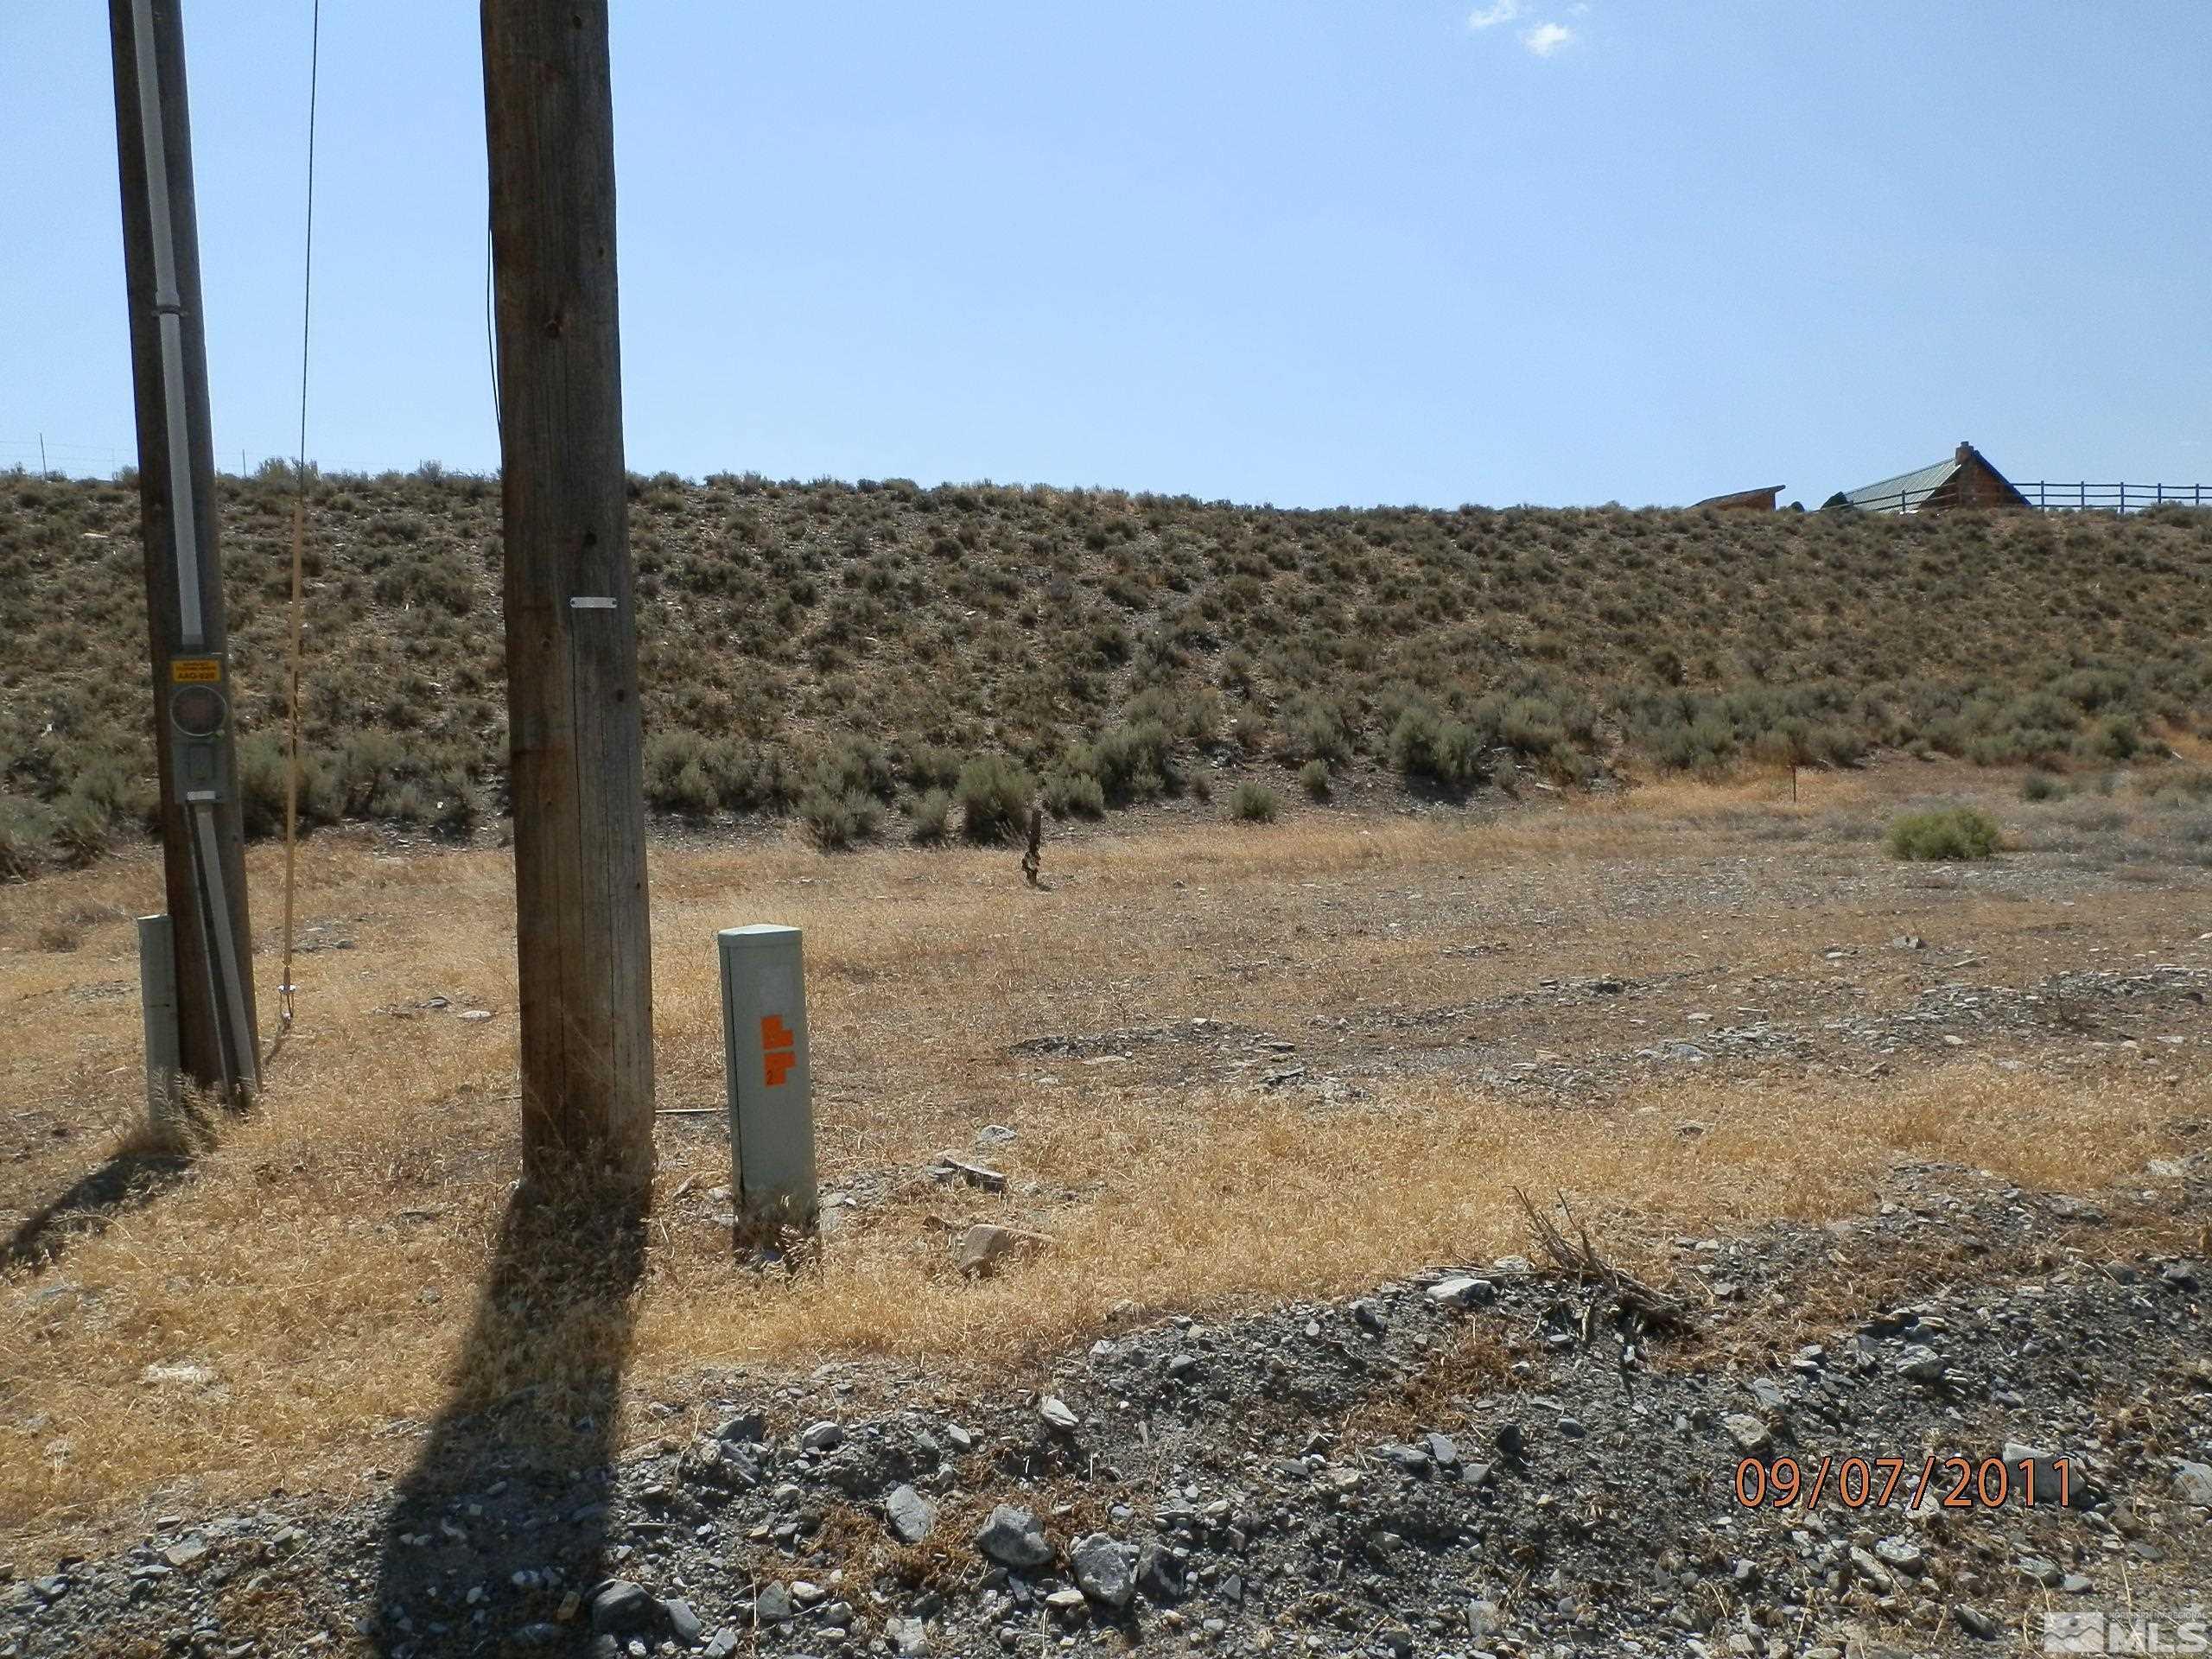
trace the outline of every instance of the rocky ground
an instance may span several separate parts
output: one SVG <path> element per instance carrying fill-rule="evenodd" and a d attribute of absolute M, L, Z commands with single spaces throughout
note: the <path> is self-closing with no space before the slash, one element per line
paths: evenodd
<path fill-rule="evenodd" d="M 2212 1190 L 2212 1153 L 2199 1152 L 2107 1194 L 2031 1195 L 1961 1168 L 1899 1167 L 1878 1211 L 1843 1225 L 1671 1242 L 1666 1273 L 1623 1280 L 1603 1261 L 1539 1259 L 1445 1265 L 1340 1305 L 1295 1306 L 1221 1327 L 1178 1319 L 1106 1333 L 1015 1390 L 959 1395 L 843 1365 L 781 1386 L 729 1375 L 658 1406 L 663 1435 L 566 1468 L 503 1465 L 496 1421 L 442 1424 L 452 1459 L 403 1479 L 390 1498 L 336 1510 L 283 1497 L 224 1517 L 164 1517 L 138 1546 L 111 1558 L 22 1564 L 0 1606 L 0 1655 L 591 1652 L 970 1654 L 1111 1649 L 1378 1655 L 1732 1654 L 1777 1656 L 2039 1650 L 2044 1614 L 2200 1616 L 2212 1592 L 2212 1274 L 2192 1254 L 2127 1243 L 2201 1236 Z M 1840 1276 L 1872 1298 L 1856 1317 L 1827 1324 Z"/>
<path fill-rule="evenodd" d="M 315 1490 L 200 1502 L 150 1478 L 73 1532 L 39 1522 L 0 1539 L 0 1656 L 1033 1654 L 1090 1649 L 1398 1656 L 1982 1654 L 2045 1651 L 2044 1618 L 2162 1620 L 2171 1635 L 2212 1602 L 2212 1133 L 2196 1085 L 2212 1063 L 2212 944 L 2198 819 L 2152 813 L 2116 829 L 2084 812 L 2022 817 L 2021 848 L 1985 868 L 1939 873 L 1886 860 L 1863 824 L 1812 816 L 1700 824 L 1694 845 L 1367 864 L 1284 880 L 1195 874 L 1124 898 L 1109 866 L 1059 868 L 1023 925 L 1090 940 L 1064 968 L 1028 933 L 1018 992 L 958 1068 L 904 1040 L 921 992 L 849 950 L 847 1033 L 879 1016 L 900 1040 L 834 1054 L 817 1096 L 830 1123 L 887 1098 L 925 1128 L 825 1164 L 825 1231 L 922 1225 L 944 1269 L 985 1273 L 1086 1196 L 1030 1147 L 1103 1101 L 1264 1100 L 1336 1123 L 1414 1078 L 1456 1078 L 1580 1114 L 1656 1112 L 1662 1142 L 1714 1143 L 1675 1083 L 1912 1080 L 1957 1058 L 2107 1092 L 2154 1128 L 2164 1154 L 2106 1191 L 2024 1191 L 1977 1168 L 1899 1163 L 1848 1220 L 1712 1237 L 1650 1236 L 1625 1209 L 1529 1235 L 1522 1259 L 1442 1262 L 1349 1299 L 1207 1323 L 1126 1306 L 1057 1357 L 944 1370 L 874 1361 L 602 1382 L 548 1446 L 512 1395 L 489 1411 L 336 1433 Z M 66 1109 L 89 1086 L 55 1058 L 0 1126 L 25 1332 L 99 1293 L 71 1230 L 121 1195 L 158 1220 L 182 1174 L 118 1165 L 80 1174 L 100 1126 Z M 713 1231 L 729 1222 L 718 1116 L 666 1119 L 658 1228 Z M 363 980 L 358 1027 L 418 1040 L 485 1026 L 458 969 Z M 130 1020 L 111 959 L 47 950 L 14 958 L 24 1012 Z M 310 922 L 302 949 L 358 971 L 404 954 L 384 915 L 351 911 Z M 474 1145 L 385 1220 L 402 1234 L 506 1166 Z M 8 1455 L 88 1431 L 44 1409 L 11 1428 Z M 133 1351 L 109 1391 L 159 1402 Z M 503 1232 L 480 1306 L 531 1240 Z M 21 1400 L 13 1356 L 0 1364 L 0 1402 Z"/>

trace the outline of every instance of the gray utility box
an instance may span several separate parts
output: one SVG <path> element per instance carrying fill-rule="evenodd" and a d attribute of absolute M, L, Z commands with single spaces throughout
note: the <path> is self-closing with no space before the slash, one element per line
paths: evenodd
<path fill-rule="evenodd" d="M 801 931 L 786 925 L 754 925 L 719 931 L 717 937 L 724 1009 L 727 1079 L 735 1205 L 741 1222 L 811 1225 L 817 1212 L 817 1194 Z"/>

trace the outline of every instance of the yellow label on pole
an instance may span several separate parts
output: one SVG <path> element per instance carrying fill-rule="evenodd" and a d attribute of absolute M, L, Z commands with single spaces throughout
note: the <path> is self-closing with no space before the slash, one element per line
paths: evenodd
<path fill-rule="evenodd" d="M 171 659 L 171 673 L 173 683 L 219 683 L 223 680 L 220 659 L 202 658 L 181 658 Z"/>

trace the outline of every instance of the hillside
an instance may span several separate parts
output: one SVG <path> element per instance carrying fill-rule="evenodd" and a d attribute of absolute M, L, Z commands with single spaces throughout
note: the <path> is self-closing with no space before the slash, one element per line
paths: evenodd
<path fill-rule="evenodd" d="M 1956 516 L 1925 518 L 1645 510 L 1283 511 L 1104 491 L 659 476 L 632 485 L 649 797 L 665 813 L 801 811 L 819 842 L 997 829 L 1033 785 L 1055 812 L 1089 814 L 1203 784 L 1219 763 L 1238 777 L 1289 768 L 1319 797 L 1345 768 L 1383 767 L 1418 791 L 1452 798 L 1509 768 L 1570 783 L 1628 759 L 1649 769 L 1713 768 L 1742 757 L 1847 764 L 1875 747 L 1918 747 L 1991 761 L 2125 759 L 2157 729 L 2199 730 L 2212 714 L 2212 514 Z M 413 474 L 322 477 L 315 485 L 308 582 L 308 820 L 365 817 L 461 830 L 503 807 L 504 721 L 497 485 L 428 467 Z M 126 483 L 44 480 L 16 474 L 0 497 L 0 577 L 27 619 L 0 676 L 0 870 L 90 857 L 151 795 L 136 491 Z M 281 821 L 281 722 L 291 486 L 276 467 L 262 478 L 223 480 L 223 540 L 252 833 Z"/>

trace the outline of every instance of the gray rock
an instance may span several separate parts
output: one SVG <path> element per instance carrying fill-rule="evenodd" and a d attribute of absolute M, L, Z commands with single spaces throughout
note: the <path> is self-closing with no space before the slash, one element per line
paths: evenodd
<path fill-rule="evenodd" d="M 918 1618 L 893 1618 L 886 1622 L 885 1633 L 896 1654 L 911 1656 L 926 1653 L 928 1645 L 925 1620 Z"/>
<path fill-rule="evenodd" d="M 1009 1568 L 1026 1569 L 1044 1565 L 1052 1560 L 1052 1550 L 1043 1527 L 1034 1511 L 1026 1507 L 1003 1504 L 995 1507 L 976 1537 L 976 1547 L 987 1556 Z"/>
<path fill-rule="evenodd" d="M 2183 1461 L 2176 1468 L 2172 1482 L 2174 1494 L 2183 1503 L 2196 1506 L 2212 1507 L 2212 1465 L 2191 1461 Z"/>
<path fill-rule="evenodd" d="M 766 1438 L 765 1418 L 758 1412 L 740 1414 L 727 1420 L 715 1430 L 715 1439 L 728 1444 L 762 1444 Z"/>
<path fill-rule="evenodd" d="M 589 1600 L 591 1626 L 595 1633 L 621 1635 L 643 1630 L 654 1622 L 659 1611 L 657 1602 L 640 1586 L 626 1580 L 615 1580 L 606 1582 L 594 1590 Z"/>
<path fill-rule="evenodd" d="M 1042 1241 L 1006 1227 L 988 1224 L 976 1224 L 964 1230 L 955 1240 L 953 1248 L 957 1264 L 962 1272 L 980 1274 L 988 1274 L 1001 1262 L 1038 1248 Z"/>
<path fill-rule="evenodd" d="M 1772 1445 L 1772 1434 L 1765 1423 L 1757 1416 L 1744 1413 L 1731 1413 L 1722 1418 L 1722 1427 L 1745 1453 L 1755 1455 L 1768 1449 Z"/>
<path fill-rule="evenodd" d="M 1890 1570 L 1870 1552 L 1854 1546 L 1848 1550 L 1849 1558 L 1854 1569 L 1864 1580 L 1879 1592 L 1887 1593 L 1894 1587 L 1894 1580 Z"/>
<path fill-rule="evenodd" d="M 1070 1548 L 1069 1557 L 1078 1586 L 1086 1596 L 1116 1610 L 1126 1606 L 1135 1592 L 1137 1554 L 1135 1548 L 1118 1541 L 1102 1533 L 1093 1533 L 1077 1541 Z"/>
<path fill-rule="evenodd" d="M 681 1645 L 687 1647 L 698 1644 L 703 1634 L 703 1625 L 689 1602 L 679 1599 L 668 1599 L 659 1602 L 663 1622 L 670 1637 Z"/>
<path fill-rule="evenodd" d="M 1041 1402 L 1039 1409 L 1039 1416 L 1048 1427 L 1063 1433 L 1071 1433 L 1079 1425 L 1080 1420 L 1077 1414 L 1063 1402 L 1055 1396 L 1046 1395 Z"/>
<path fill-rule="evenodd" d="M 802 1449 L 809 1452 L 826 1452 L 833 1451 L 844 1443 L 847 1433 L 842 1425 L 832 1420 L 815 1422 L 801 1433 L 799 1443 Z"/>
<path fill-rule="evenodd" d="M 903 1484 L 893 1489 L 886 1501 L 886 1512 L 892 1531 L 903 1542 L 911 1545 L 918 1544 L 928 1537 L 935 1524 L 935 1509 L 918 1494 L 913 1486 Z"/>
<path fill-rule="evenodd" d="M 1995 1638 L 2002 1628 L 1998 1620 L 1968 1605 L 1958 1604 L 1951 1608 L 1952 1618 L 1960 1628 L 1978 1639 L 1989 1640 Z"/>
<path fill-rule="evenodd" d="M 1451 1468 L 1459 1462 L 1459 1455 L 1455 1442 L 1448 1436 L 1440 1433 L 1430 1433 L 1424 1435 L 1422 1444 L 1431 1459 L 1440 1468 Z"/>
<path fill-rule="evenodd" d="M 1063 1588 L 1050 1592 L 1045 1599 L 1046 1605 L 1057 1611 L 1068 1612 L 1084 1607 L 1087 1600 L 1080 1589 Z"/>
<path fill-rule="evenodd" d="M 773 1624 L 786 1622 L 796 1615 L 797 1607 L 788 1587 L 780 1581 L 772 1581 L 763 1586 L 755 1602 L 755 1614 L 760 1623 Z"/>
<path fill-rule="evenodd" d="M 1188 1559 L 1181 1551 L 1165 1545 L 1147 1544 L 1139 1553 L 1135 1578 L 1136 1586 L 1152 1601 L 1164 1604 L 1179 1600 L 1185 1594 Z"/>
<path fill-rule="evenodd" d="M 1437 1305 L 1461 1308 L 1490 1304 L 1496 1297 L 1495 1287 L 1490 1281 L 1466 1275 L 1454 1275 L 1438 1281 L 1427 1288 L 1426 1294 L 1429 1300 Z"/>
<path fill-rule="evenodd" d="M 2022 1499 L 2031 1497 L 2035 1504 L 2057 1504 L 2063 1496 L 2068 1508 L 2088 1508 L 2092 1501 L 2091 1487 L 2085 1470 L 2075 1460 L 2020 1442 L 2005 1442 L 2001 1453 L 2008 1470 L 2008 1479 L 2017 1486 L 2022 1478 L 2021 1464 L 2028 1462 L 2031 1491 L 2018 1492 Z"/>
<path fill-rule="evenodd" d="M 1885 1564 L 1902 1572 L 1916 1575 L 1924 1566 L 1924 1555 L 1920 1548 L 1909 1538 L 1900 1535 L 1893 1535 L 1878 1541 L 1873 1548 L 1874 1554 Z"/>
<path fill-rule="evenodd" d="M 1908 1344 L 1895 1363 L 1895 1370 L 1900 1375 L 1910 1380 L 1930 1382 L 1942 1382 L 1947 1369 L 1942 1357 L 1932 1348 L 1922 1344 Z"/>

